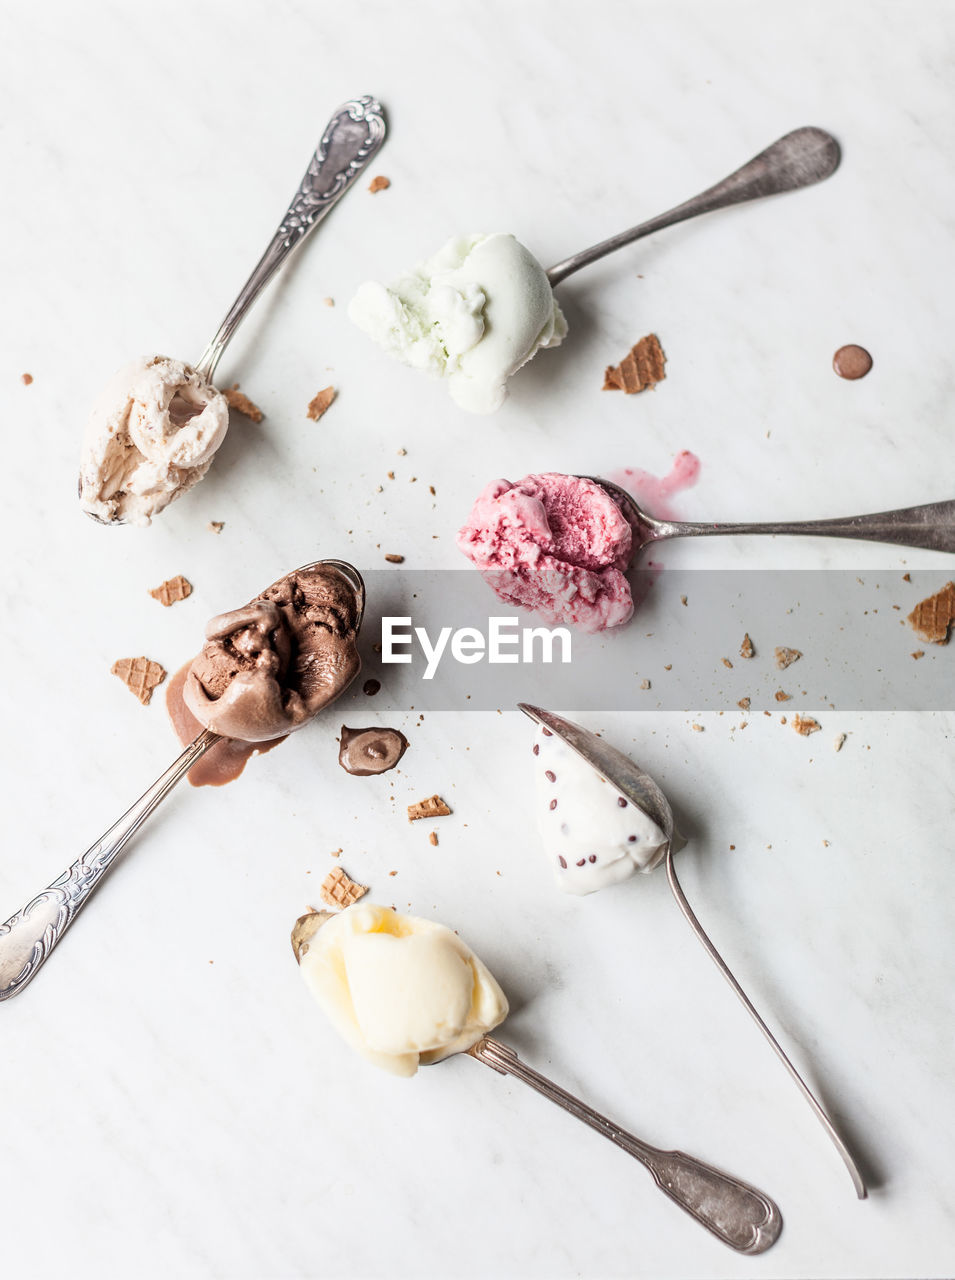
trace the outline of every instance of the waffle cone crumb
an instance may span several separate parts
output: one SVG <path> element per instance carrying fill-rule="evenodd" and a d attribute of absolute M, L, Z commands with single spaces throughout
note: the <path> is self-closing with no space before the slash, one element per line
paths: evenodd
<path fill-rule="evenodd" d="M 368 892 L 368 887 L 351 880 L 341 867 L 337 866 L 327 874 L 320 887 L 320 893 L 323 901 L 328 905 L 344 909 L 356 902 Z"/>
<path fill-rule="evenodd" d="M 169 607 L 173 604 L 185 599 L 191 594 L 193 589 L 191 584 L 183 575 L 177 575 L 165 581 L 156 588 L 150 590 L 149 594 L 165 607 Z"/>
<path fill-rule="evenodd" d="M 307 409 L 306 416 L 313 421 L 319 420 L 329 408 L 337 395 L 334 387 L 328 386 L 317 393 L 310 402 Z"/>
<path fill-rule="evenodd" d="M 820 723 L 813 717 L 796 714 L 793 718 L 792 725 L 796 732 L 803 736 L 807 736 L 821 729 Z"/>
<path fill-rule="evenodd" d="M 411 823 L 416 820 L 451 815 L 451 810 L 437 794 L 426 799 L 407 806 L 408 819 Z"/>
<path fill-rule="evenodd" d="M 429 843 L 433 846 L 437 846 L 439 842 L 438 831 L 432 830 L 429 834 Z"/>
<path fill-rule="evenodd" d="M 653 386 L 665 378 L 665 356 L 656 334 L 650 334 L 641 338 L 624 358 L 618 366 L 608 366 L 605 371 L 603 389 L 619 389 L 628 394 L 634 394 Z"/>
<path fill-rule="evenodd" d="M 116 661 L 111 668 L 111 673 L 119 677 L 144 706 L 149 703 L 154 689 L 165 679 L 167 672 L 160 664 L 143 656 L 131 658 L 123 658 Z"/>
<path fill-rule="evenodd" d="M 240 391 L 239 392 L 237 385 L 232 388 L 224 390 L 223 394 L 230 407 L 256 423 L 262 422 L 264 416 L 263 412 L 250 398 Z"/>
<path fill-rule="evenodd" d="M 748 659 L 753 658 L 755 653 L 755 648 L 749 634 L 745 633 L 739 649 L 739 654 L 741 658 Z"/>
<path fill-rule="evenodd" d="M 947 643 L 950 629 L 955 619 L 955 582 L 950 581 L 937 593 L 920 602 L 908 616 L 907 621 L 922 641 L 940 644 Z"/>
<path fill-rule="evenodd" d="M 802 657 L 802 652 L 796 649 L 787 647 L 777 646 L 774 651 L 775 660 L 775 664 L 777 668 L 782 670 L 787 668 Z"/>

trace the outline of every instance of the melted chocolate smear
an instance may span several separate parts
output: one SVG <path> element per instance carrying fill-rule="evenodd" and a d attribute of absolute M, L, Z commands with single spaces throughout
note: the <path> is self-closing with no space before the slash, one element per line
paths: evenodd
<path fill-rule="evenodd" d="M 351 729 L 343 725 L 341 731 L 339 762 L 343 769 L 354 776 L 370 776 L 380 774 L 395 767 L 409 746 L 408 741 L 400 731 L 390 728 Z"/>
<path fill-rule="evenodd" d="M 263 753 L 285 741 L 284 736 L 270 741 L 251 743 L 225 737 L 211 747 L 189 771 L 186 777 L 193 786 L 221 786 L 232 781 L 241 774 L 249 758 L 255 753 Z M 203 731 L 203 727 L 185 705 L 182 694 L 187 674 L 193 664 L 190 660 L 170 679 L 166 692 L 166 707 L 175 732 L 184 747 Z"/>
<path fill-rule="evenodd" d="M 864 348 L 855 344 L 848 344 L 838 349 L 833 356 L 833 369 L 841 377 L 848 380 L 855 380 L 865 376 L 872 369 L 873 361 L 871 354 Z"/>

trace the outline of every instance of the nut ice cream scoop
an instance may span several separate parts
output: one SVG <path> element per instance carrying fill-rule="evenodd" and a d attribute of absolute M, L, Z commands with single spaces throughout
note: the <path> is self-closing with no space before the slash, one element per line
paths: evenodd
<path fill-rule="evenodd" d="M 206 644 L 192 664 L 183 687 L 184 704 L 203 726 L 222 736 L 252 742 L 271 740 L 300 728 L 343 692 L 361 668 L 356 644 L 363 600 L 360 578 L 350 567 L 323 560 L 284 576 L 245 606 L 213 618 L 206 627 Z"/>
<path fill-rule="evenodd" d="M 478 414 L 492 413 L 504 403 L 507 380 L 542 348 L 557 346 L 567 334 L 567 325 L 541 264 L 512 234 L 471 234 L 450 239 L 439 251 L 386 286 L 372 281 L 360 286 L 347 312 L 357 326 L 389 353 L 410 366 L 447 380 L 449 392 L 459 407 Z"/>
<path fill-rule="evenodd" d="M 669 839 L 649 814 L 622 795 L 561 738 L 546 727 L 539 724 L 533 747 L 539 833 L 560 890 L 582 896 L 627 879 L 638 872 L 649 873 L 664 860 Z"/>
<path fill-rule="evenodd" d="M 507 998 L 487 968 L 459 936 L 443 925 L 371 904 L 357 903 L 338 913 L 314 912 L 298 919 L 291 941 L 307 986 L 342 1038 L 372 1063 L 401 1076 L 415 1075 L 419 1065 L 428 1065 L 469 1049 L 508 1016 Z"/>
<path fill-rule="evenodd" d="M 146 525 L 175 498 L 188 491 L 206 474 L 228 428 L 228 405 L 224 397 L 191 366 L 163 355 L 137 359 L 118 371 L 104 389 L 90 413 L 83 444 L 78 493 L 83 510 L 101 522 Z"/>
<path fill-rule="evenodd" d="M 571 623 L 590 633 L 627 623 L 633 612 L 633 600 L 625 574 L 632 558 L 633 531 L 630 522 L 608 490 L 592 479 L 555 473 L 530 474 L 515 484 L 503 479 L 492 482 L 479 495 L 466 522 L 457 535 L 457 547 L 475 564 L 488 584 L 505 601 L 535 612 L 551 623 Z"/>
<path fill-rule="evenodd" d="M 571 256 L 545 270 L 531 253 L 510 234 L 476 235 L 453 238 L 439 252 L 386 287 L 376 283 L 362 285 L 348 309 L 352 320 L 386 350 L 409 365 L 447 379 L 451 396 L 461 407 L 480 414 L 498 410 L 506 396 L 506 380 L 542 348 L 559 345 L 568 328 L 551 290 L 571 274 L 635 240 L 705 212 L 817 183 L 835 172 L 841 154 L 836 140 L 820 128 L 806 127 L 788 133 L 717 184 L 668 211 Z"/>

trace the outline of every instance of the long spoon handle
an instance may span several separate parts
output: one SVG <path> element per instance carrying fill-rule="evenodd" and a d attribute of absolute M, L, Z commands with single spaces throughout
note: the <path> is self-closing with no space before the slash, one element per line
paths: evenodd
<path fill-rule="evenodd" d="M 666 870 L 669 883 L 678 905 L 700 941 L 797 1085 L 822 1125 L 845 1163 L 859 1198 L 866 1199 L 867 1191 L 862 1175 L 843 1140 L 829 1117 L 747 996 L 700 924 L 678 882 L 674 868 L 671 843 L 667 848 Z"/>
<path fill-rule="evenodd" d="M 841 153 L 837 141 L 824 130 L 814 127 L 803 127 L 785 135 L 720 182 L 672 209 L 568 258 L 547 270 L 548 280 L 553 287 L 581 268 L 638 239 L 690 218 L 728 206 L 815 184 L 831 175 L 838 166 Z"/>
<path fill-rule="evenodd" d="M 668 1197 L 726 1244 L 741 1253 L 754 1254 L 764 1252 L 776 1241 L 782 1228 L 782 1217 L 777 1205 L 767 1196 L 750 1185 L 680 1151 L 662 1151 L 640 1140 L 520 1060 L 514 1050 L 486 1035 L 468 1051 L 470 1055 L 501 1074 L 514 1076 L 604 1136 L 639 1161 L 649 1170 L 656 1184 Z"/>
<path fill-rule="evenodd" d="M 955 553 L 955 499 L 940 502 L 895 510 L 848 517 L 793 522 L 729 523 L 678 522 L 659 520 L 643 521 L 651 529 L 654 541 L 674 537 L 761 535 L 825 536 L 872 541 Z"/>
<path fill-rule="evenodd" d="M 19 993 L 35 976 L 78 913 L 115 863 L 115 858 L 162 800 L 219 737 L 209 730 L 203 730 L 151 787 L 91 847 L 54 881 L 0 926 L 0 1002 Z"/>
<path fill-rule="evenodd" d="M 344 103 L 332 116 L 296 193 L 270 243 L 196 366 L 197 372 L 210 383 L 220 358 L 242 320 L 264 287 L 295 248 L 302 243 L 356 179 L 376 153 L 384 140 L 386 128 L 380 105 L 373 97 L 366 96 Z"/>

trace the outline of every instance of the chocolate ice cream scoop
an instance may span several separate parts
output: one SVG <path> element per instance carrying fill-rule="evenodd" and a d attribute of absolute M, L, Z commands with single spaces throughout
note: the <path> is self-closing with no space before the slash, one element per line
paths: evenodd
<path fill-rule="evenodd" d="M 365 592 L 361 574 L 345 561 L 326 559 L 306 566 L 283 577 L 247 607 L 210 623 L 213 635 L 193 665 L 200 673 L 219 674 L 222 693 L 213 697 L 195 680 L 205 707 L 214 708 L 228 693 L 233 681 L 220 679 L 232 662 L 233 677 L 244 673 L 246 680 L 232 700 L 232 719 L 249 733 L 246 742 L 273 739 L 300 726 L 341 693 L 361 667 L 355 645 L 364 612 Z M 224 741 L 211 719 L 153 785 L 83 854 L 52 883 L 0 925 L 0 1002 L 15 996 L 33 979 L 81 908 L 118 859 L 118 854 L 169 792 L 211 750 Z M 255 707 L 275 713 L 285 727 L 267 729 L 253 720 Z M 228 662 L 212 660 L 228 648 L 235 653 Z M 245 687 L 248 702 L 238 695 Z"/>
<path fill-rule="evenodd" d="M 183 691 L 185 705 L 202 725 L 220 735 L 249 742 L 270 740 L 300 728 L 343 692 L 361 668 L 356 643 L 364 593 L 356 571 L 337 562 L 322 561 L 288 573 L 247 605 L 213 618 L 206 627 L 206 642 L 187 675 Z"/>
<path fill-rule="evenodd" d="M 368 776 L 380 774 L 395 767 L 408 747 L 408 741 L 400 731 L 392 728 L 381 728 L 353 729 L 343 725 L 341 731 L 339 762 L 346 771 L 355 776 Z"/>

